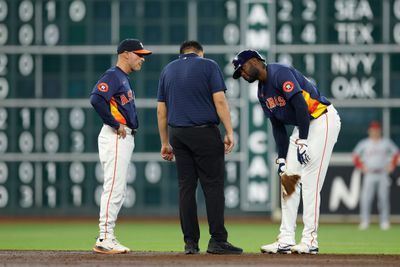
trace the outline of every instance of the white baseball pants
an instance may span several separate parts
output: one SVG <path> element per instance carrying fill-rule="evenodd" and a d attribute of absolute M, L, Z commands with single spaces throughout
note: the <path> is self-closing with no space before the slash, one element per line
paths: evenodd
<path fill-rule="evenodd" d="M 301 241 L 310 246 L 318 247 L 317 235 L 320 207 L 320 194 L 325 178 L 332 152 L 340 131 L 341 125 L 340 117 L 334 107 L 330 105 L 325 113 L 318 118 L 311 121 L 309 131 L 308 139 L 309 153 L 311 160 L 306 166 L 302 166 L 297 159 L 297 146 L 294 141 L 299 138 L 298 128 L 296 126 L 291 136 L 287 158 L 287 172 L 290 174 L 299 174 L 301 179 L 294 193 L 285 201 L 281 196 L 282 219 L 278 238 L 279 242 L 295 245 L 295 236 L 296 222 L 301 193 L 303 204 L 303 215 L 304 229 L 302 235 Z"/>
<path fill-rule="evenodd" d="M 100 133 L 98 139 L 99 158 L 104 172 L 104 178 L 103 191 L 101 197 L 99 224 L 100 233 L 98 238 L 102 239 L 114 239 L 114 229 L 118 214 L 125 198 L 127 179 L 127 174 L 129 165 L 134 147 L 134 137 L 131 133 L 131 129 L 126 127 L 127 134 L 125 138 L 118 137 L 116 130 L 107 125 L 103 125 Z"/>
<path fill-rule="evenodd" d="M 378 193 L 378 208 L 380 215 L 380 223 L 381 225 L 390 223 L 390 188 L 391 182 L 390 178 L 386 172 L 380 173 L 368 173 L 364 175 L 361 193 L 360 202 L 360 210 L 361 224 L 369 225 L 370 221 L 370 216 L 372 207 L 372 203 L 376 192 Z"/>

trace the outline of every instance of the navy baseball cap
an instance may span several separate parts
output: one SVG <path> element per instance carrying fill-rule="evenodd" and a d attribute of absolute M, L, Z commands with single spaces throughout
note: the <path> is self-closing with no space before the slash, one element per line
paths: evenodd
<path fill-rule="evenodd" d="M 136 54 L 144 55 L 148 55 L 152 54 L 152 51 L 144 49 L 143 44 L 137 39 L 125 39 L 119 44 L 117 49 L 117 53 L 120 54 L 126 51 L 129 52 L 133 52 Z"/>
<path fill-rule="evenodd" d="M 248 60 L 252 58 L 256 58 L 260 60 L 265 62 L 265 60 L 257 51 L 253 50 L 244 50 L 240 52 L 236 55 L 236 56 L 232 61 L 234 68 L 233 78 L 236 79 L 240 78 L 241 76 L 241 68 Z"/>

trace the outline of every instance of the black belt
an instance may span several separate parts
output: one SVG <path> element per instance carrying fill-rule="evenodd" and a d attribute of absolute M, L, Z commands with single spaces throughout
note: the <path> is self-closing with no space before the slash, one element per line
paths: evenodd
<path fill-rule="evenodd" d="M 215 124 L 203 124 L 201 125 L 185 126 L 171 126 L 170 124 L 170 127 L 175 128 L 215 128 L 218 126 Z"/>
<path fill-rule="evenodd" d="M 192 127 L 194 128 L 213 128 L 217 127 L 216 124 L 202 124 L 204 125 L 198 125 Z"/>
<path fill-rule="evenodd" d="M 137 129 L 131 129 L 131 133 L 134 137 L 136 135 L 137 131 Z"/>

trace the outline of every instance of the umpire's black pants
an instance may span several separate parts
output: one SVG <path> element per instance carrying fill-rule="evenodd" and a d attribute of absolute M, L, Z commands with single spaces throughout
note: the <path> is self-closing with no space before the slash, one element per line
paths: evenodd
<path fill-rule="evenodd" d="M 184 235 L 184 240 L 186 243 L 192 241 L 197 243 L 200 237 L 200 233 L 197 214 L 196 193 L 197 184 L 199 178 L 205 197 L 210 236 L 219 241 L 227 241 L 227 232 L 224 226 L 224 207 L 225 203 L 224 190 L 224 145 L 218 128 L 215 125 L 207 127 L 177 128 L 170 128 L 170 143 L 175 154 L 179 186 L 179 199 L 181 228 Z"/>

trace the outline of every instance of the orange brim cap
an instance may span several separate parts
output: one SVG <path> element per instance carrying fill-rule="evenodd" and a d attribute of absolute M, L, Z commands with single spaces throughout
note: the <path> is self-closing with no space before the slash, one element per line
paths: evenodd
<path fill-rule="evenodd" d="M 131 51 L 137 54 L 148 55 L 152 54 L 152 51 L 144 49 L 139 50 Z"/>

